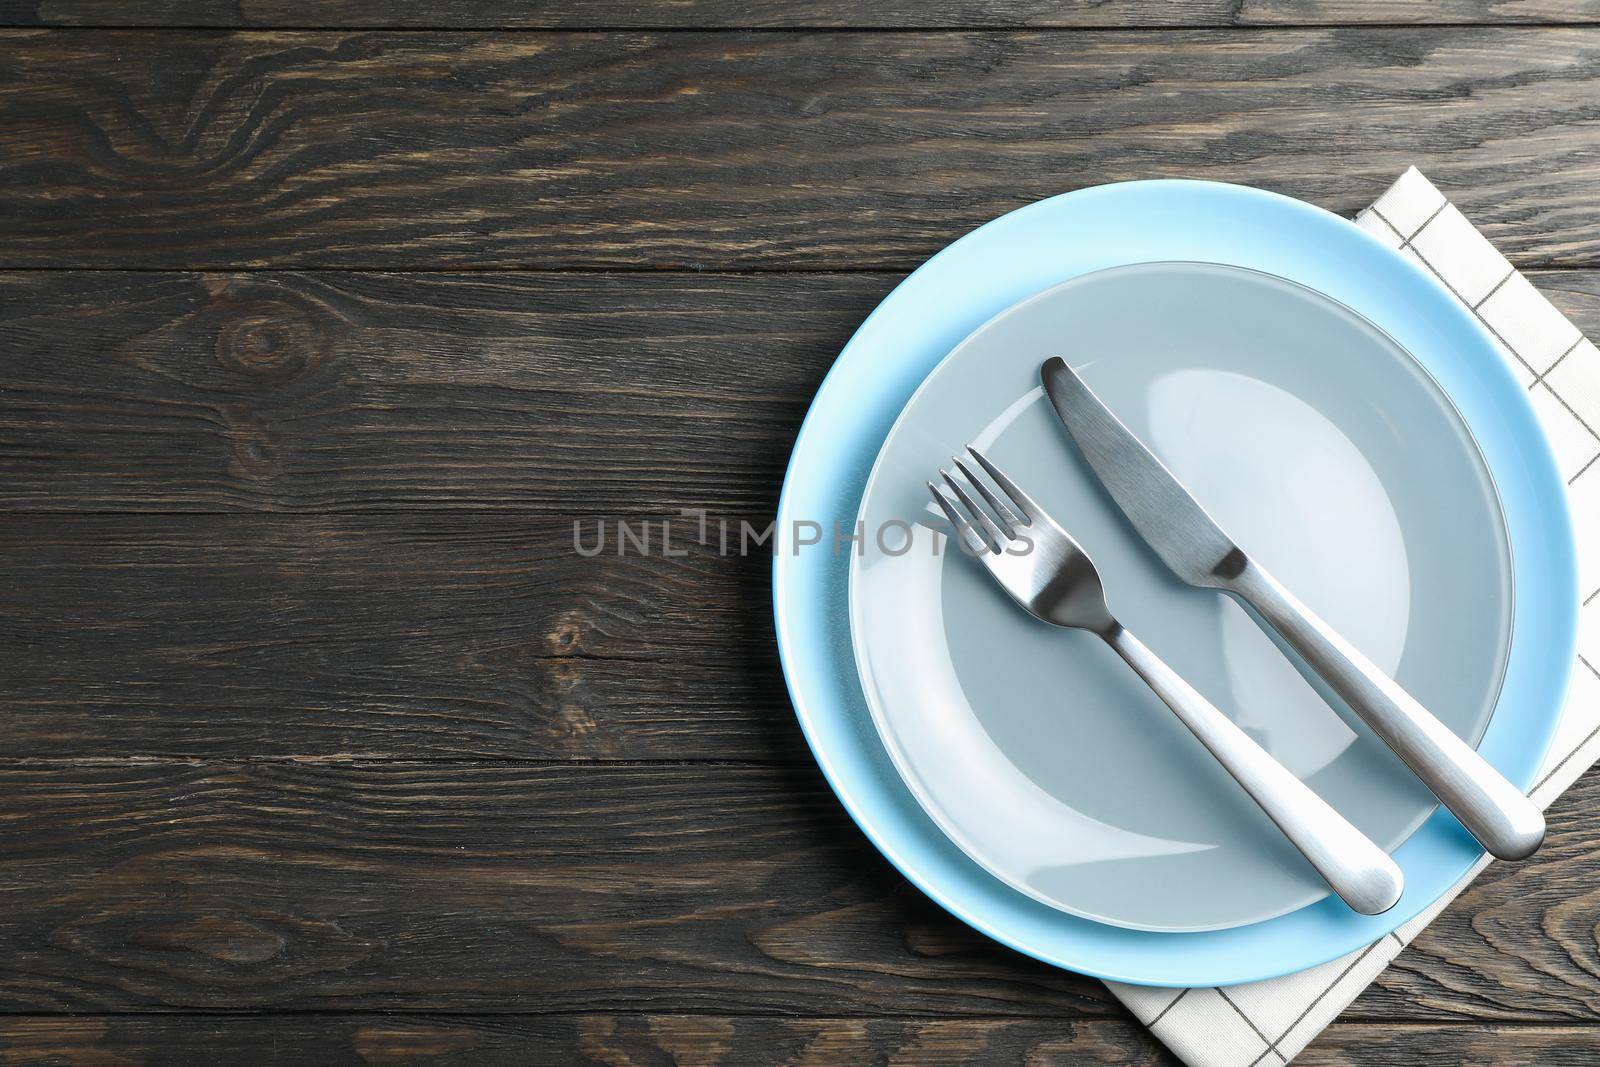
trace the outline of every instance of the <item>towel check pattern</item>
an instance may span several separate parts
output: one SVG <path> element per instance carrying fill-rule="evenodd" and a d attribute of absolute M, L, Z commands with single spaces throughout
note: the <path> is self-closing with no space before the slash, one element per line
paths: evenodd
<path fill-rule="evenodd" d="M 1531 795 L 1545 808 L 1600 757 L 1600 463 L 1600 353 L 1417 169 L 1409 168 L 1355 223 L 1438 277 L 1495 337 L 1504 359 L 1526 388 L 1566 479 L 1577 531 L 1582 607 L 1578 660 L 1551 753 Z M 1486 858 L 1431 908 L 1380 941 L 1325 965 L 1268 981 L 1222 988 L 1166 989 L 1108 983 L 1112 992 L 1173 1052 L 1191 1067 L 1278 1067 L 1299 1053 L 1488 865 Z"/>

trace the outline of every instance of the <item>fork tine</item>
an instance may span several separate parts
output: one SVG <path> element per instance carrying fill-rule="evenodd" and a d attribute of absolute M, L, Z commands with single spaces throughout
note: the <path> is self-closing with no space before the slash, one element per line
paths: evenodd
<path fill-rule="evenodd" d="M 939 505 L 952 525 L 957 529 L 968 547 L 976 556 L 992 550 L 961 514 L 955 504 L 948 499 L 947 495 L 930 481 L 925 483 L 935 500 Z"/>
<path fill-rule="evenodd" d="M 967 480 L 981 495 L 997 515 L 1009 536 L 1015 539 L 1017 527 L 1027 525 L 1023 518 L 991 491 L 984 480 L 976 476 L 963 460 L 958 457 L 953 462 Z"/>
<path fill-rule="evenodd" d="M 1030 523 L 1043 513 L 1043 509 L 1028 495 L 974 447 L 969 445 L 967 450 L 1001 489 L 1017 506 Z"/>
<path fill-rule="evenodd" d="M 996 551 L 1002 550 L 1012 538 L 1008 533 L 1002 531 L 983 508 L 977 503 L 956 478 L 941 468 L 940 473 L 945 482 L 969 512 L 972 518 L 986 533 Z"/>

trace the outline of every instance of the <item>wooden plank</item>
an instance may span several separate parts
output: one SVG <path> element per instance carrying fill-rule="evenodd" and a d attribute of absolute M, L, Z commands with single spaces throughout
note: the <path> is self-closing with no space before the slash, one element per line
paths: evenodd
<path fill-rule="evenodd" d="M 1410 163 L 1420 165 L 1521 264 L 1592 264 L 1600 253 L 1594 101 L 1600 86 L 1600 29 L 1416 28 L 1239 32 L 971 33 L 209 33 L 8 31 L 0 37 L 6 75 L 0 89 L 0 266 L 125 268 L 283 266 L 414 268 L 910 268 L 958 235 L 1011 208 L 1073 188 L 1121 179 L 1181 176 L 1253 183 L 1347 212 L 1363 206 Z"/>
<path fill-rule="evenodd" d="M 1124 1016 L 1096 982 L 1026 959 L 962 925 L 921 895 L 869 847 L 813 769 L 684 764 L 541 766 L 344 762 L 118 763 L 93 766 L 11 764 L 0 770 L 0 818 L 9 831 L 0 873 L 0 935 L 9 950 L 0 968 L 0 1012 L 139 1010 L 597 1012 L 1034 1017 Z M 1556 806 L 1548 848 L 1510 876 L 1498 869 L 1447 912 L 1444 927 L 1473 932 L 1424 965 L 1448 984 L 1471 979 L 1485 994 L 1440 1004 L 1432 987 L 1384 977 L 1383 1005 L 1365 997 L 1350 1014 L 1356 1020 L 1550 1021 L 1593 1023 L 1600 1019 L 1593 856 L 1600 836 L 1600 777 L 1591 775 Z M 1505 877 L 1526 890 L 1514 910 L 1507 903 Z"/>
<path fill-rule="evenodd" d="M 7 907 L 0 910 L 0 1012 L 187 1009 L 575 1012 L 609 1011 L 834 1014 L 1123 1015 L 1099 984 L 1005 950 L 955 921 L 905 883 L 853 827 L 815 770 L 681 765 L 543 767 L 336 763 L 122 764 L 96 767 L 14 766 L 0 770 L 0 819 L 8 829 L 0 880 Z"/>
<path fill-rule="evenodd" d="M 651 553 L 578 555 L 570 522 L 485 518 L 451 521 L 195 516 L 177 522 L 162 516 L 0 516 L 0 640 L 13 651 L 0 666 L 7 758 L 330 756 L 526 759 L 732 759 L 810 763 L 778 667 L 771 622 L 768 551 L 722 556 L 716 543 L 700 546 L 695 522 L 677 523 L 668 557 L 653 525 Z"/>
<path fill-rule="evenodd" d="M 148 1015 L 0 1018 L 0 1051 L 43 1062 L 257 1062 L 268 1048 L 275 1062 L 383 1064 L 449 1062 L 500 1064 L 638 1064 L 647 1063 L 748 1065 L 874 1063 L 938 1065 L 1039 1065 L 1113 1062 L 1133 1067 L 1177 1064 L 1148 1033 L 1131 1021 L 1103 1019 L 997 1020 L 860 1017 L 804 1019 L 763 1016 L 671 1015 L 429 1016 L 383 1015 Z"/>
<path fill-rule="evenodd" d="M 8 0 L 0 3 L 0 25 L 23 26 L 334 28 L 583 29 L 879 27 L 883 28 L 990 27 L 1228 26 L 1234 23 L 1237 4 L 1229 0 L 1165 0 L 1160 6 L 1133 0 L 932 0 L 891 0 L 869 5 L 833 0 L 798 0 L 780 3 L 739 0 L 571 0 L 561 3 L 526 4 L 513 0 L 443 0 L 430 4 L 420 0 L 327 0 L 310 8 L 284 0 L 255 0 L 238 4 L 218 4 L 195 0 Z"/>
<path fill-rule="evenodd" d="M 1504 1067 L 1583 1067 L 1600 1057 L 1600 1028 L 1589 1026 L 1543 1027 L 1487 1024 L 1457 1025 L 1396 1026 L 1390 1023 L 1368 1024 L 1335 1023 L 1292 1062 L 1303 1067 L 1414 1067 L 1425 1064 L 1495 1064 Z"/>
<path fill-rule="evenodd" d="M 463 28 L 582 29 L 595 28 L 831 28 L 1206 27 L 1290 25 L 1592 23 L 1600 20 L 1593 0 L 1430 0 L 1426 4 L 1399 0 L 1185 0 L 975 0 L 887 0 L 869 5 L 837 0 L 796 0 L 780 3 L 739 0 L 590 0 L 532 4 L 510 0 L 329 0 L 310 6 L 279 0 L 226 4 L 194 0 L 8 0 L 0 5 L 0 25 L 33 26 L 329 28 Z"/>
<path fill-rule="evenodd" d="M 6 389 L 0 391 L 0 500 L 7 510 L 310 511 L 434 508 L 506 508 L 549 515 L 624 516 L 699 507 L 753 521 L 770 519 L 793 438 L 816 386 L 851 333 L 896 279 L 882 276 L 768 277 L 609 275 L 182 275 L 25 273 L 0 276 L 0 347 Z"/>
<path fill-rule="evenodd" d="M 733 522 L 770 520 L 794 435 L 818 383 L 857 325 L 897 280 L 883 275 L 441 274 L 196 274 L 20 272 L 0 275 L 0 463 L 0 511 L 313 512 L 493 509 L 553 517 L 625 518 L 701 507 Z M 1600 336 L 1600 271 L 1541 272 L 1535 282 L 1591 336 Z"/>
<path fill-rule="evenodd" d="M 1592 23 L 1600 20 L 1600 8 L 1591 0 L 1429 0 L 1425 3 L 1384 0 L 1242 0 L 1237 6 L 1236 25 L 1355 25 L 1383 23 L 1397 25 L 1559 23 Z"/>
<path fill-rule="evenodd" d="M 145 1014 L 112 1016 L 0 1016 L 0 1051 L 42 1062 L 254 1062 L 267 1049 L 281 1062 L 378 1064 L 430 1062 L 611 1064 L 664 1063 L 751 1065 L 866 1063 L 1032 1067 L 1110 1062 L 1135 1067 L 1178 1064 L 1143 1028 L 1130 1021 L 1107 1019 L 1006 1019 L 883 1017 L 801 1018 L 765 1016 L 583 1014 L 531 1016 L 349 1014 L 288 1015 Z M 1600 1055 L 1600 1028 L 1591 1026 L 1423 1025 L 1334 1024 L 1294 1061 L 1315 1067 L 1410 1067 L 1431 1062 L 1583 1067 Z"/>

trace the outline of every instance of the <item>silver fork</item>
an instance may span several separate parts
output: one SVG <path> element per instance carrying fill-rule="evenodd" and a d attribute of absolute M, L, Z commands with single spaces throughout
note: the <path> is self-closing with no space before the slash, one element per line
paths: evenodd
<path fill-rule="evenodd" d="M 968 548 L 1017 603 L 1043 622 L 1095 633 L 1122 657 L 1258 804 L 1334 890 L 1355 912 L 1382 914 L 1399 900 L 1404 878 L 1395 861 L 1249 737 L 1116 620 L 1108 609 L 1099 575 L 1086 553 L 1052 517 L 973 447 L 967 450 L 1000 491 L 998 495 L 959 457 L 955 466 L 988 507 L 981 506 L 960 480 L 941 468 L 940 475 L 956 499 L 930 481 L 927 487 Z"/>

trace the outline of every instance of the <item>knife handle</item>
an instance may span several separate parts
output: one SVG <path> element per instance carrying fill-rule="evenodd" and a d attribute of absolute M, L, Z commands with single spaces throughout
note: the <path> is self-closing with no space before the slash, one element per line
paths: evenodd
<path fill-rule="evenodd" d="M 1317 615 L 1310 610 L 1253 559 L 1222 587 L 1246 602 L 1286 641 L 1416 774 L 1490 854 L 1503 859 L 1522 859 L 1532 854 L 1544 840 L 1545 822 L 1540 810 L 1472 748 Z"/>
<path fill-rule="evenodd" d="M 1403 890 L 1403 874 L 1393 859 L 1237 726 L 1127 630 L 1116 624 L 1100 635 L 1129 664 L 1266 813 L 1341 898 L 1356 912 L 1369 915 L 1385 912 L 1399 900 Z"/>

